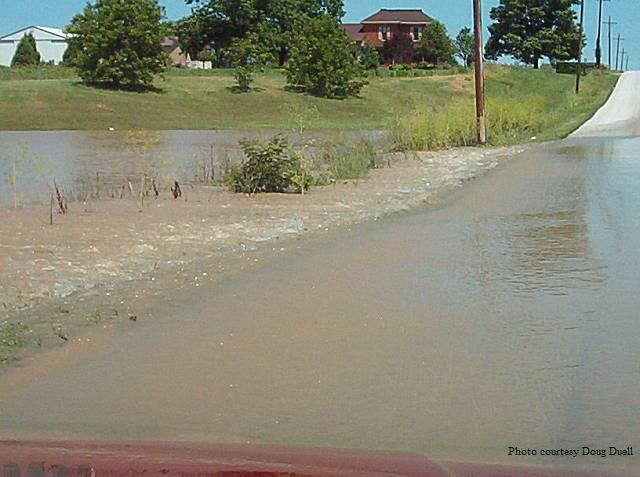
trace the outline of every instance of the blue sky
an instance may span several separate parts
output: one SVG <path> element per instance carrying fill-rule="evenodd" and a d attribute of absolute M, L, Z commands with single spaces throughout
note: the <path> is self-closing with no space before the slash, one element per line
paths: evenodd
<path fill-rule="evenodd" d="M 12 32 L 22 27 L 34 24 L 57 27 L 63 27 L 75 13 L 81 10 L 85 4 L 86 0 L 0 0 L 0 35 Z M 463 26 L 471 24 L 471 0 L 345 0 L 346 13 L 345 22 L 356 22 L 380 8 L 421 8 L 430 15 L 444 22 L 453 36 Z M 618 24 L 614 28 L 614 36 L 619 31 L 626 40 L 624 44 L 631 55 L 630 68 L 638 68 L 640 64 L 640 30 L 634 27 L 640 20 L 640 7 L 637 0 L 612 0 L 605 4 L 605 17 L 610 14 Z M 585 52 L 587 59 L 594 60 L 595 32 L 597 24 L 597 10 L 598 0 L 585 0 L 585 23 L 588 42 Z M 189 9 L 182 0 L 159 0 L 166 8 L 168 17 L 174 19 L 188 14 Z M 497 5 L 499 0 L 483 0 L 483 8 L 485 15 L 485 25 L 488 25 L 488 13 L 491 7 Z M 606 31 L 605 29 L 603 49 L 606 62 Z"/>

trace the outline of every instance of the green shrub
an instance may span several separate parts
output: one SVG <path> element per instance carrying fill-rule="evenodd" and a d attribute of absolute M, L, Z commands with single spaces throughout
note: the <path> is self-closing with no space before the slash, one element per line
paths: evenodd
<path fill-rule="evenodd" d="M 227 183 L 233 191 L 254 194 L 260 192 L 302 192 L 308 188 L 312 181 L 312 176 L 305 168 L 300 154 L 292 152 L 287 140 L 280 135 L 265 141 L 241 142 L 246 157 L 240 166 L 231 168 L 226 177 Z"/>
<path fill-rule="evenodd" d="M 361 64 L 365 70 L 376 70 L 380 65 L 380 56 L 377 49 L 371 45 L 367 43 L 362 49 L 360 59 Z"/>

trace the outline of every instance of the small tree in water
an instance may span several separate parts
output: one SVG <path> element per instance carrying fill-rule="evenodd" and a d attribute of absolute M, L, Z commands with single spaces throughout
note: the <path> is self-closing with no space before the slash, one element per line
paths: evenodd
<path fill-rule="evenodd" d="M 28 33 L 23 36 L 18 45 L 11 63 L 11 67 L 28 66 L 38 66 L 41 62 L 41 56 L 37 50 L 35 38 L 31 33 Z"/>
<path fill-rule="evenodd" d="M 227 178 L 227 182 L 233 191 L 253 194 L 260 192 L 303 192 L 310 186 L 312 179 L 311 175 L 306 171 L 301 155 L 292 151 L 286 139 L 281 136 L 277 136 L 266 141 L 241 142 L 246 158 L 240 166 L 232 169 Z"/>

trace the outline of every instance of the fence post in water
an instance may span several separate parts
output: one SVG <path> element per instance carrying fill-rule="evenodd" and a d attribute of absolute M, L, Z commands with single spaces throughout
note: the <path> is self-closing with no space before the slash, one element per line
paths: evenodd
<path fill-rule="evenodd" d="M 477 142 L 480 144 L 486 144 L 486 137 L 487 133 L 486 129 L 485 110 L 484 80 L 483 61 L 482 26 L 481 0 L 473 0 L 474 22 L 474 33 L 475 55 L 474 61 L 475 77 L 476 103 Z"/>

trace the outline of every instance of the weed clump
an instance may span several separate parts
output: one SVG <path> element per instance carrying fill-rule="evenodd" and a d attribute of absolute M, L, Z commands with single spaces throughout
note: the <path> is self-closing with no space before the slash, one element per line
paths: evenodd
<path fill-rule="evenodd" d="M 381 156 L 372 142 L 363 138 L 357 141 L 348 143 L 344 142 L 339 143 L 328 146 L 325 151 L 323 161 L 326 165 L 326 172 L 333 181 L 348 180 L 352 180 L 366 177 L 370 170 L 382 167 L 382 161 Z"/>
<path fill-rule="evenodd" d="M 11 361 L 14 354 L 18 349 L 27 345 L 29 341 L 30 328 L 21 322 L 14 323 L 7 323 L 0 326 L 0 364 L 5 364 Z"/>

